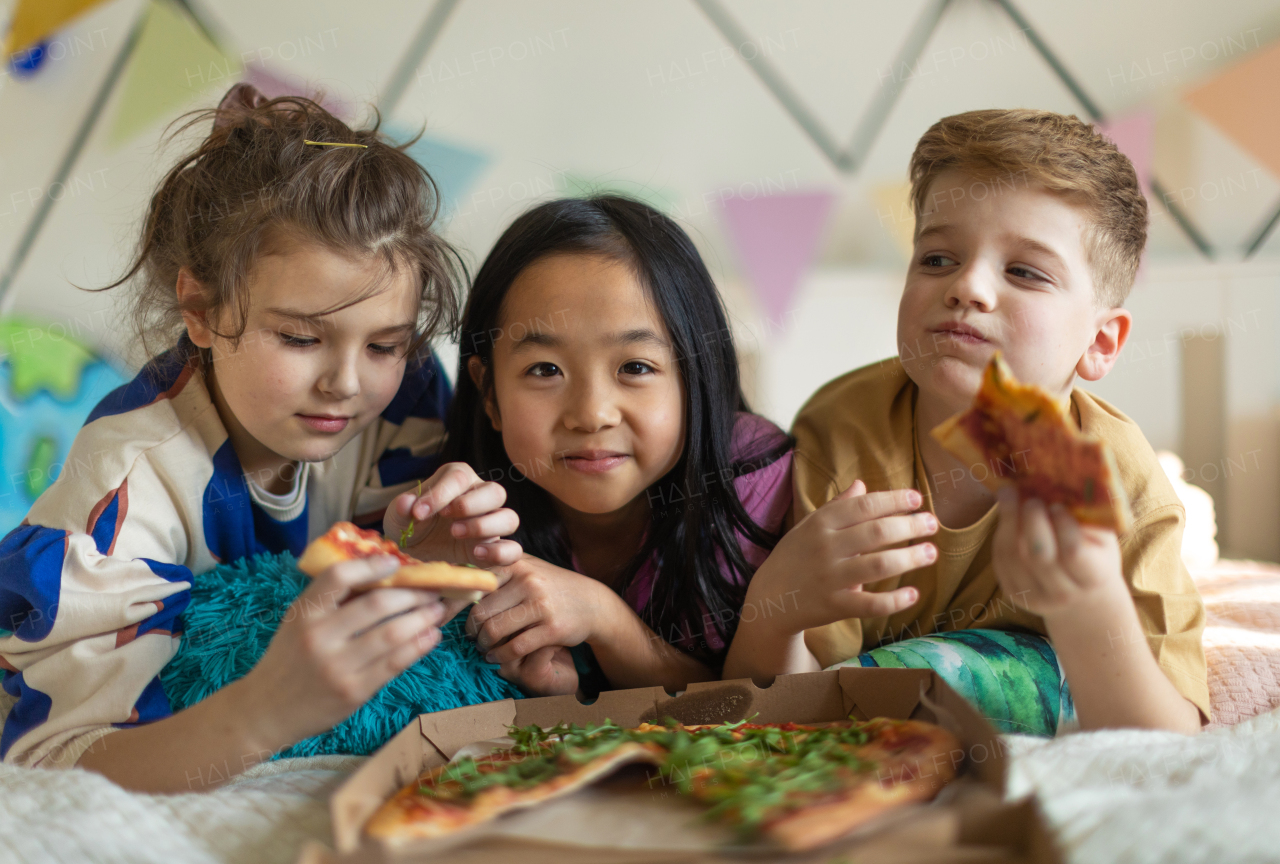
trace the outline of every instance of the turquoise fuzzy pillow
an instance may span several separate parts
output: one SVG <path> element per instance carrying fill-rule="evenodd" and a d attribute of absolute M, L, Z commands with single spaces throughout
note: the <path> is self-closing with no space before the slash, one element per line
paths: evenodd
<path fill-rule="evenodd" d="M 182 616 L 185 631 L 178 653 L 159 676 L 174 713 L 195 704 L 248 672 L 264 653 L 288 607 L 311 580 L 297 569 L 294 557 L 288 553 L 266 554 L 220 566 L 194 577 L 189 606 Z M 335 754 L 371 754 L 420 714 L 523 696 L 516 687 L 497 675 L 497 665 L 485 663 L 462 629 L 467 616 L 461 612 L 443 628 L 441 643 L 419 662 L 386 685 L 351 716 L 331 730 L 305 740 L 279 753 L 277 758 Z"/>

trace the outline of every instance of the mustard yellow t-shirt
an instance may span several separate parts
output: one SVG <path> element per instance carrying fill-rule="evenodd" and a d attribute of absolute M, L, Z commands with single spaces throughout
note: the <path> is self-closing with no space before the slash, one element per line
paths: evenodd
<path fill-rule="evenodd" d="M 1162 669 L 1180 693 L 1210 717 L 1205 658 L 1201 642 L 1205 619 L 1202 601 L 1180 556 L 1185 511 L 1139 427 L 1110 404 L 1077 388 L 1070 397 L 1083 432 L 1106 440 L 1114 453 L 1134 517 L 1133 527 L 1119 538 L 1125 576 L 1151 650 Z M 915 438 L 916 387 L 896 357 L 849 373 L 823 386 L 798 413 L 792 431 L 796 438 L 792 525 L 860 478 L 871 492 L 911 487 L 920 491 L 930 512 L 935 509 Z M 1009 601 L 999 587 L 992 563 L 992 540 L 999 509 L 994 506 L 974 524 L 957 530 L 940 527 L 932 539 L 940 554 L 932 565 L 866 586 L 867 590 L 888 591 L 903 586 L 916 586 L 922 599 L 910 608 L 887 618 L 849 619 L 806 631 L 805 643 L 823 667 L 843 661 L 877 645 L 936 632 L 971 628 L 1022 629 L 1045 633 L 1044 620 Z"/>

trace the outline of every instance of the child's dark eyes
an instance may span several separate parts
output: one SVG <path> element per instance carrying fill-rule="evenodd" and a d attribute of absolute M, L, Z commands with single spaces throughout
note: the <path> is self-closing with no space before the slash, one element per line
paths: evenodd
<path fill-rule="evenodd" d="M 1046 277 L 1037 271 L 1021 266 L 1009 267 L 1008 272 L 1015 277 L 1027 279 L 1042 280 Z"/>
<path fill-rule="evenodd" d="M 531 377 L 542 378 L 550 378 L 562 374 L 561 369 L 553 363 L 547 362 L 542 362 L 531 365 L 527 370 L 525 374 Z M 653 366 L 642 361 L 628 361 L 619 368 L 619 373 L 628 376 L 640 376 L 656 372 Z"/>
<path fill-rule="evenodd" d="M 931 253 L 923 256 L 920 260 L 922 266 L 928 268 L 945 268 L 955 266 L 958 262 L 946 255 L 937 253 Z M 1007 268 L 1006 272 L 1017 278 L 1043 281 L 1046 277 L 1038 271 L 1021 265 L 1015 265 Z"/>
<path fill-rule="evenodd" d="M 940 268 L 951 266 L 957 263 L 952 259 L 945 255 L 933 253 L 925 255 L 921 260 L 921 264 L 926 267 Z"/>
<path fill-rule="evenodd" d="M 555 364 L 547 362 L 541 362 L 533 365 L 527 370 L 526 374 L 532 377 L 546 378 L 553 377 L 561 372 Z"/>
<path fill-rule="evenodd" d="M 369 347 L 373 353 L 385 356 L 390 356 L 395 354 L 401 348 L 400 344 L 385 345 L 383 344 L 370 344 Z"/>

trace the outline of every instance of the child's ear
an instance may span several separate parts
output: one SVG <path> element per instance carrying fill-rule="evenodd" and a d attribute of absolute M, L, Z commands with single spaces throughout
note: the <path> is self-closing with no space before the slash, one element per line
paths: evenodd
<path fill-rule="evenodd" d="M 473 356 L 469 358 L 467 367 L 468 373 L 475 387 L 481 394 L 484 401 L 485 411 L 490 420 L 494 431 L 501 432 L 501 418 L 496 403 L 491 397 L 492 391 L 486 392 L 484 377 L 484 365 L 478 356 Z"/>
<path fill-rule="evenodd" d="M 177 298 L 182 309 L 182 317 L 191 341 L 200 348 L 210 349 L 213 344 L 213 333 L 206 320 L 206 313 L 199 310 L 204 289 L 185 266 L 179 270 L 176 285 Z"/>
<path fill-rule="evenodd" d="M 1128 337 L 1132 326 L 1132 314 L 1122 307 L 1114 307 L 1100 313 L 1094 340 L 1088 347 L 1075 368 L 1079 376 L 1086 381 L 1096 381 L 1102 378 L 1113 368 Z"/>

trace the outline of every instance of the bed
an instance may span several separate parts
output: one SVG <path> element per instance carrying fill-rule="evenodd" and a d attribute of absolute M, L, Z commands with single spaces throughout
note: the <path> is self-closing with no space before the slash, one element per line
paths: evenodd
<path fill-rule="evenodd" d="M 1013 757 L 1009 793 L 1013 797 L 1036 791 L 1069 862 L 1151 862 L 1274 861 L 1280 858 L 1280 821 L 1274 817 L 1280 796 L 1280 566 L 1257 562 L 1224 560 L 1191 569 L 1206 606 L 1205 648 L 1214 722 L 1196 739 L 1165 733 L 1127 730 L 1079 733 L 1047 740 L 1010 735 Z"/>
<path fill-rule="evenodd" d="M 1223 561 L 1194 572 L 1207 606 L 1206 651 L 1210 661 L 1210 688 L 1216 715 L 1213 726 L 1196 739 L 1158 732 L 1115 731 L 1079 733 L 1048 740 L 1012 735 L 1011 796 L 1036 791 L 1070 862 L 1273 860 L 1280 854 L 1280 822 L 1274 815 L 1280 787 L 1280 567 L 1253 562 Z M 261 765 L 214 792 L 167 796 L 133 795 L 86 771 L 55 772 L 0 766 L 0 862 L 243 862 L 267 864 L 294 862 L 306 841 L 327 842 L 330 836 L 326 797 L 361 760 L 332 756 L 278 761 Z"/>
<path fill-rule="evenodd" d="M 1280 857 L 1280 821 L 1274 815 L 1280 797 L 1280 565 L 1218 559 L 1212 505 L 1203 491 L 1181 482 L 1175 456 L 1166 467 L 1187 508 L 1188 520 L 1182 552 L 1206 604 L 1205 646 L 1215 723 L 1195 739 L 1161 732 L 1113 731 L 1067 734 L 1054 739 L 1008 736 L 1011 752 L 1010 797 L 1036 792 L 1069 862 L 1134 862 L 1271 861 Z M 30 770 L 0 764 L 0 862 L 113 862 L 291 864 L 306 845 L 330 841 L 327 796 L 362 759 L 355 757 L 322 756 L 261 764 L 214 792 L 164 796 L 132 794 L 89 772 Z M 11 700 L 0 690 L 0 719 L 7 715 Z"/>

